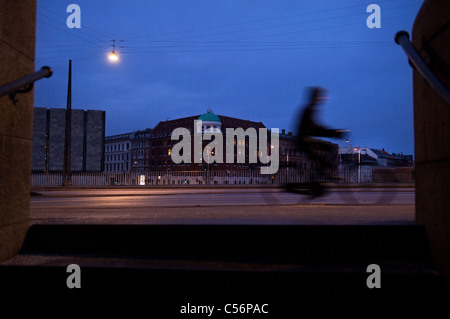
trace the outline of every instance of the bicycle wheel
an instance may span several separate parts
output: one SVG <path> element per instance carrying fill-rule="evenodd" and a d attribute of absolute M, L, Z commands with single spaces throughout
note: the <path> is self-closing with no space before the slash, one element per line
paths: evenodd
<path fill-rule="evenodd" d="M 272 205 L 285 205 L 300 204 L 305 202 L 309 197 L 319 196 L 321 195 L 315 195 L 323 192 L 322 186 L 317 186 L 314 188 L 307 183 L 290 183 L 282 186 L 278 188 L 264 193 L 264 199 L 267 204 Z"/>
<path fill-rule="evenodd" d="M 281 194 L 284 190 L 280 187 L 275 187 L 277 188 L 271 188 L 264 192 L 263 193 L 263 198 L 265 203 L 269 205 L 279 205 L 281 202 Z"/>
<path fill-rule="evenodd" d="M 396 198 L 396 188 L 390 186 L 397 181 L 393 170 L 386 170 L 383 177 L 384 183 L 374 183 L 365 176 L 361 177 L 361 169 L 355 169 L 345 176 L 345 177 L 340 185 L 338 192 L 344 204 L 357 205 L 383 205 L 391 203 Z"/>

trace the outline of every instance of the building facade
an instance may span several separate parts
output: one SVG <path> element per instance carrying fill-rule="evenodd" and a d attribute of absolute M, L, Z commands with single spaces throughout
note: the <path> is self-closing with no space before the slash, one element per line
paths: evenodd
<path fill-rule="evenodd" d="M 105 172 L 117 173 L 122 172 L 130 172 L 142 174 L 149 172 L 205 172 L 214 177 L 214 172 L 221 171 L 235 172 L 240 171 L 257 171 L 266 164 L 262 164 L 259 159 L 261 152 L 271 153 L 270 146 L 270 131 L 267 131 L 267 150 L 260 150 L 257 141 L 257 154 L 250 154 L 250 137 L 245 135 L 245 140 L 233 135 L 233 147 L 232 162 L 226 161 L 230 156 L 226 143 L 227 128 L 235 130 L 241 128 L 244 132 L 253 128 L 259 141 L 259 129 L 266 129 L 263 123 L 215 114 L 209 109 L 204 114 L 159 122 L 154 128 L 123 134 L 108 136 L 105 140 Z M 286 133 L 284 129 L 279 133 L 279 170 L 315 170 L 317 164 L 309 159 L 307 155 L 297 149 L 295 136 L 290 132 Z M 191 156 L 190 161 L 175 163 L 172 158 L 173 147 L 182 140 L 172 140 L 172 131 L 183 127 L 190 135 L 190 150 Z M 219 155 L 214 147 L 210 146 L 211 140 L 202 140 L 202 154 L 196 154 L 194 147 L 194 133 L 222 133 L 222 162 L 213 161 L 214 156 Z M 331 143 L 334 147 L 331 156 L 336 167 L 338 163 L 338 148 L 336 144 Z M 256 155 L 257 161 L 250 161 L 252 155 Z"/>
<path fill-rule="evenodd" d="M 71 172 L 100 172 L 104 170 L 105 117 L 105 112 L 98 110 L 86 110 L 72 109 L 71 120 Z M 66 116 L 66 109 L 53 108 L 49 109 L 46 108 L 34 107 L 32 166 L 32 172 L 62 172 L 64 163 L 65 126 Z"/>
<path fill-rule="evenodd" d="M 131 172 L 141 173 L 145 173 L 149 171 L 149 165 L 150 161 L 149 159 L 150 145 L 151 135 L 153 130 L 149 128 L 139 131 L 133 132 L 130 137 L 131 143 L 131 148 L 130 152 L 131 156 L 131 163 L 130 161 Z"/>
<path fill-rule="evenodd" d="M 126 133 L 117 135 L 109 136 L 105 138 L 105 165 L 104 163 L 105 172 L 112 172 L 116 173 L 121 172 L 129 172 L 131 168 L 131 135 L 134 133 Z"/>
<path fill-rule="evenodd" d="M 224 116 L 215 114 L 209 109 L 205 114 L 199 115 L 167 121 L 159 122 L 153 130 L 150 143 L 150 153 L 149 170 L 154 171 L 207 171 L 211 172 L 221 170 L 246 170 L 259 169 L 261 163 L 250 163 L 249 158 L 249 145 L 247 136 L 245 145 L 239 145 L 240 141 L 234 136 L 234 161 L 231 163 L 227 163 L 226 158 L 227 153 L 226 144 L 226 133 L 228 129 L 242 128 L 244 131 L 252 127 L 257 133 L 260 128 L 265 129 L 264 123 Z M 188 130 L 191 136 L 191 159 L 189 164 L 184 162 L 176 164 L 172 160 L 172 148 L 180 141 L 171 139 L 172 131 L 178 128 L 184 128 Z M 223 140 L 222 143 L 222 163 L 215 162 L 211 163 L 214 156 L 218 156 L 217 152 L 214 148 L 209 149 L 208 145 L 211 141 L 205 139 L 202 143 L 202 149 L 203 153 L 200 160 L 193 157 L 196 156 L 194 148 L 194 134 L 197 133 L 222 133 Z M 246 160 L 242 163 L 238 161 L 238 155 L 243 155 Z M 202 126 L 195 127 L 195 121 L 201 121 Z M 211 159 L 205 160 L 209 155 Z"/>
<path fill-rule="evenodd" d="M 340 164 L 344 166 L 359 163 L 366 165 L 371 165 L 381 167 L 393 168 L 400 167 L 413 167 L 414 163 L 413 156 L 411 155 L 398 154 L 394 153 L 390 154 L 384 148 L 380 150 L 367 147 L 354 147 L 350 144 L 343 148 L 339 148 L 339 154 Z"/>
<path fill-rule="evenodd" d="M 110 136 L 105 137 L 105 172 L 112 173 L 128 172 L 141 173 L 145 173 L 149 171 L 149 148 L 152 129 L 146 129 L 144 130 Z"/>
<path fill-rule="evenodd" d="M 279 138 L 279 157 L 280 169 L 283 170 L 295 169 L 296 170 L 313 170 L 317 168 L 316 162 L 310 160 L 308 156 L 303 152 L 300 151 L 297 146 L 296 136 L 295 136 L 290 132 L 286 133 L 285 129 L 282 129 Z M 333 167 L 337 167 L 338 163 L 338 145 L 328 142 L 324 141 L 324 143 L 331 143 L 333 151 L 331 155 L 329 153 Z"/>

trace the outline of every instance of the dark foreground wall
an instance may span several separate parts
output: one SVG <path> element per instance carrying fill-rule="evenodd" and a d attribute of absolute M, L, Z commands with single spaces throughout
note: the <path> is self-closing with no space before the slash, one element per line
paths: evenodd
<path fill-rule="evenodd" d="M 450 106 L 426 83 L 418 72 L 414 70 L 414 116 L 416 167 L 416 219 L 425 225 L 435 262 L 444 275 L 450 288 Z M 431 69 L 449 89 L 450 87 L 450 0 L 426 0 L 423 5 L 415 21 L 412 36 L 414 45 Z"/>
<path fill-rule="evenodd" d="M 21 247 L 28 228 L 30 189 L 31 157 L 33 113 L 33 91 L 28 93 L 17 95 L 17 101 L 15 106 L 8 96 L 0 97 L 0 248 L 0 261 L 17 253 Z M 13 1 L 9 0 L 0 0 L 0 86 L 34 72 L 35 32 L 36 0 Z"/>

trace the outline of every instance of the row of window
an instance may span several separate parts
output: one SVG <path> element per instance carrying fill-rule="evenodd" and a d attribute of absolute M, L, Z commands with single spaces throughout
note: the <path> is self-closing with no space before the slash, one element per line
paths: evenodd
<path fill-rule="evenodd" d="M 105 157 L 105 161 L 107 162 L 109 161 L 128 160 L 129 156 L 129 153 L 121 153 L 119 154 L 106 154 Z M 143 150 L 138 150 L 138 152 L 133 152 L 133 157 L 144 157 L 144 153 L 147 157 L 148 153 Z M 169 153 L 170 155 L 170 150 Z"/>
<path fill-rule="evenodd" d="M 149 145 L 149 141 L 147 140 L 148 141 L 143 141 L 133 142 L 132 144 L 133 148 L 135 148 L 148 147 Z"/>
<path fill-rule="evenodd" d="M 123 161 L 128 160 L 129 156 L 128 153 L 121 153 L 123 154 L 106 155 L 105 156 L 105 162 L 118 161 Z"/>
<path fill-rule="evenodd" d="M 111 144 L 109 144 L 105 145 L 105 152 L 120 151 L 126 151 L 130 149 L 130 143 L 128 142 L 125 143 Z M 138 142 L 133 142 L 132 144 L 133 148 L 149 147 L 149 141 L 140 141 Z"/>
<path fill-rule="evenodd" d="M 126 162 L 124 163 L 119 163 L 105 164 L 105 171 L 110 172 L 119 172 L 128 171 L 128 163 Z"/>
<path fill-rule="evenodd" d="M 127 141 L 127 143 L 113 144 L 108 144 L 104 147 L 106 152 L 119 151 L 125 151 L 130 149 L 130 145 Z M 164 146 L 171 146 L 174 141 L 174 145 L 175 144 L 179 142 L 177 140 L 173 141 L 170 139 L 166 139 L 168 140 L 153 141 L 151 144 L 152 147 Z M 139 148 L 146 147 L 150 146 L 149 141 L 141 141 L 137 142 L 133 142 L 132 145 L 133 148 Z M 248 148 L 249 143 L 247 138 L 245 144 L 243 140 L 239 139 L 239 145 L 243 145 L 244 143 L 247 148 Z M 237 143 L 237 139 L 235 136 L 234 141 L 235 146 Z M 287 150 L 284 151 L 287 152 Z"/>
<path fill-rule="evenodd" d="M 140 160 L 136 160 L 132 162 L 132 166 L 146 166 L 147 164 L 147 160 L 142 160 L 142 159 Z"/>
<path fill-rule="evenodd" d="M 106 152 L 117 151 L 126 150 L 130 148 L 129 142 L 125 143 L 115 144 L 108 144 L 105 146 L 105 150 Z"/>

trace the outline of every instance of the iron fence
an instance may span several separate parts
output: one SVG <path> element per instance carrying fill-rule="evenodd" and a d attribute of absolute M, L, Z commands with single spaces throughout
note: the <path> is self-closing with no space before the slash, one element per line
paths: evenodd
<path fill-rule="evenodd" d="M 341 183 L 372 183 L 372 169 L 362 167 L 359 169 L 342 169 L 331 172 L 331 174 L 320 174 L 314 171 L 302 170 L 281 170 L 275 174 L 271 175 L 261 174 L 259 170 L 213 171 L 172 171 L 168 170 L 143 173 L 130 172 L 124 173 L 112 173 L 108 172 L 90 173 L 72 173 L 70 179 L 72 186 L 110 186 L 169 185 L 177 186 L 186 185 L 217 184 L 223 185 L 228 184 L 273 184 L 296 183 L 312 181 L 326 182 L 330 181 L 327 176 L 341 176 Z M 31 179 L 31 187 L 57 187 L 62 185 L 62 173 L 33 173 Z"/>

